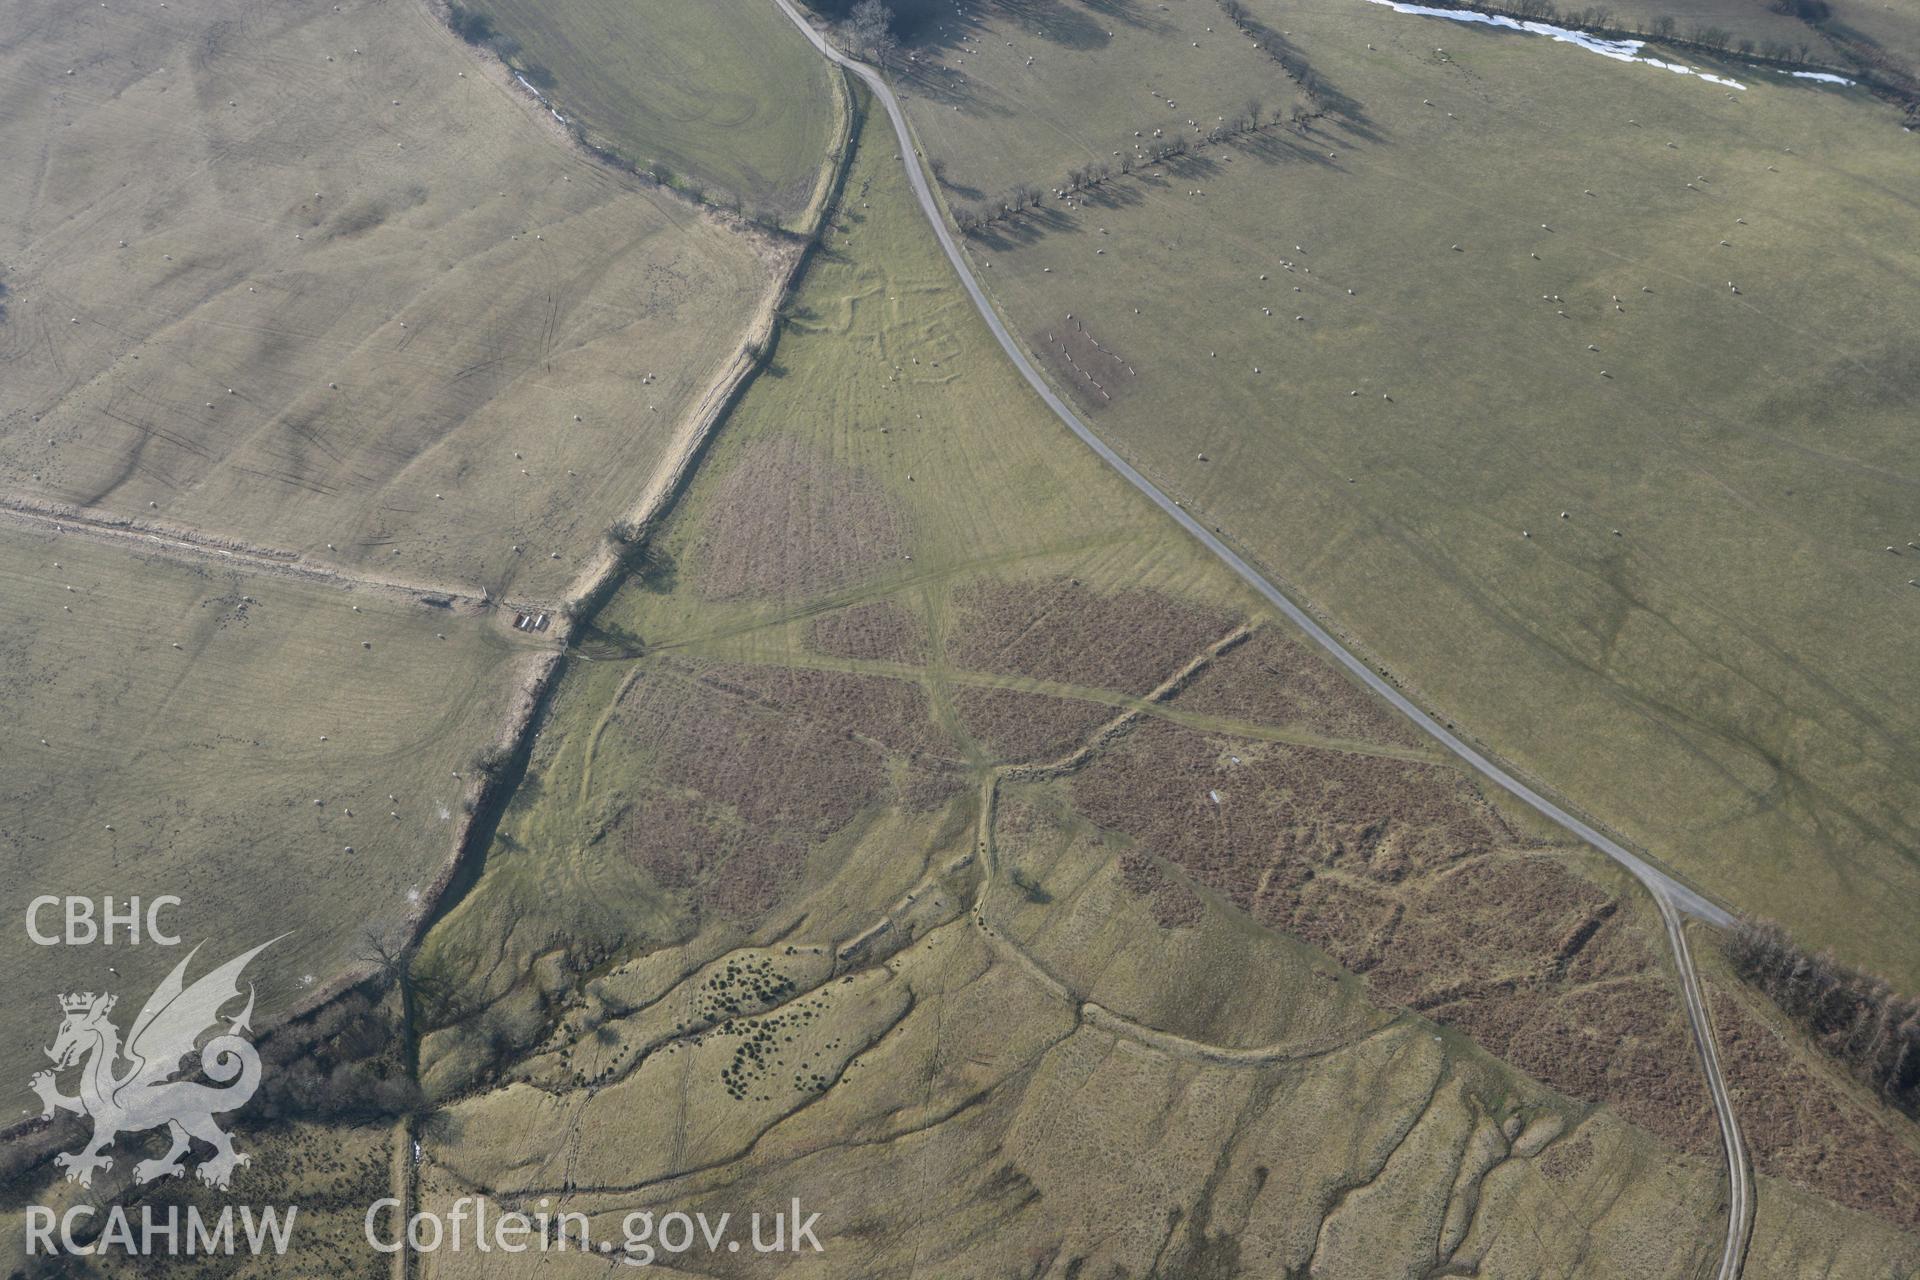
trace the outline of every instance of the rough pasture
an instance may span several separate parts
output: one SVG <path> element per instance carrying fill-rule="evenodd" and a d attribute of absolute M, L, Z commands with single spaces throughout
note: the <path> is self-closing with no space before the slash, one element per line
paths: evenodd
<path fill-rule="evenodd" d="M 218 3 L 166 9 L 58 5 L 24 26 L 2 56 L 0 166 L 28 178 L 0 192 L 0 252 L 8 295 L 0 333 L 0 486 L 9 492 L 424 582 L 552 601 L 632 501 L 791 249 L 590 160 L 495 63 L 449 37 L 425 5 Z"/>
<path fill-rule="evenodd" d="M 180 896 L 170 923 L 189 945 L 208 938 L 233 953 L 284 932 L 261 977 L 262 1023 L 364 961 L 370 930 L 392 944 L 447 864 L 483 752 L 501 731 L 514 690 L 540 652 L 487 611 L 434 608 L 394 594 L 324 585 L 207 562 L 138 554 L 77 536 L 0 532 L 0 536 L 0 864 L 24 906 L 35 895 Z M 70 949 L 32 945 L 18 917 L 0 955 L 26 993 L 6 1006 L 7 1062 L 24 1081 L 59 990 L 151 990 L 179 956 L 157 946 Z"/>
<path fill-rule="evenodd" d="M 1149 376 L 1101 411 L 1100 431 L 1156 483 L 1266 568 L 1445 720 L 1708 890 L 1912 988 L 1920 953 L 1899 906 L 1920 895 L 1920 807 L 1915 652 L 1914 402 L 1920 200 L 1911 181 L 1914 139 L 1895 110 L 1863 93 L 1688 54 L 1680 59 L 1741 89 L 1531 36 L 1398 13 L 1380 5 L 1247 0 L 1247 13 L 1288 40 L 1330 94 L 1328 114 L 1261 140 L 1230 140 L 1102 184 L 1099 198 L 1046 199 L 1010 233 L 969 238 L 975 269 L 1018 334 L 1044 332 L 1071 312 Z M 1142 60 L 1114 82 L 1146 108 L 1157 79 Z"/>

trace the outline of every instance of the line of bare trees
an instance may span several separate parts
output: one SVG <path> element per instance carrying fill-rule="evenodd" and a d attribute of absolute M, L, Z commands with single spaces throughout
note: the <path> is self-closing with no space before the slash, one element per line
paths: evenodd
<path fill-rule="evenodd" d="M 1308 102 L 1267 114 L 1259 98 L 1250 98 L 1240 112 L 1217 123 L 1212 129 L 1176 132 L 1172 137 L 1158 136 L 1166 131 L 1158 130 L 1150 146 L 1120 149 L 1114 162 L 1096 162 L 1071 170 L 1051 193 L 1060 198 L 1095 189 L 1113 178 L 1128 176 L 1143 165 L 1164 163 L 1220 142 L 1287 123 L 1299 128 L 1327 113 L 1316 75 L 1304 60 L 1292 55 L 1282 40 L 1275 38 L 1235 0 L 1219 0 L 1221 9 L 1234 24 L 1272 58 Z M 975 233 L 1030 208 L 1040 207 L 1048 192 L 1023 181 L 1001 197 L 953 209 L 955 223 L 963 233 Z M 938 158 L 931 163 L 936 178 L 944 182 L 944 165 Z"/>
<path fill-rule="evenodd" d="M 1813 955 L 1800 948 L 1779 924 L 1748 921 L 1736 926 L 1729 939 L 1728 953 L 1737 974 L 1765 993 L 1825 1050 L 1888 1100 L 1910 1114 L 1920 1115 L 1920 1000 L 1896 993 L 1887 981 L 1840 964 L 1828 951 Z"/>
<path fill-rule="evenodd" d="M 1312 114 L 1301 106 L 1285 117 L 1278 113 L 1263 121 L 1263 105 L 1256 99 L 1249 99 L 1244 110 L 1219 122 L 1210 129 L 1154 139 L 1150 147 L 1122 151 L 1114 162 L 1098 161 L 1074 168 L 1051 191 L 1023 182 L 1015 184 L 1003 197 L 953 209 L 954 222 L 963 233 L 973 233 L 1030 208 L 1038 208 L 1049 194 L 1061 199 L 1096 189 L 1114 178 L 1128 176 L 1145 165 L 1165 163 L 1211 145 L 1287 123 L 1298 124 Z M 931 165 L 936 178 L 944 181 L 945 164 L 936 158 Z"/>
<path fill-rule="evenodd" d="M 1239 0 L 1218 0 L 1220 9 L 1242 34 L 1248 36 L 1258 48 L 1278 65 L 1284 74 L 1313 104 L 1312 114 L 1323 114 L 1327 105 L 1321 92 L 1319 79 L 1308 62 L 1289 46 L 1283 37 L 1279 37 L 1246 10 Z"/>

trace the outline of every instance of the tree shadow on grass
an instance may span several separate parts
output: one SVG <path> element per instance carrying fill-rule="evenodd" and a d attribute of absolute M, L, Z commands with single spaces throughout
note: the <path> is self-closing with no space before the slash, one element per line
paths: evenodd
<path fill-rule="evenodd" d="M 1082 205 L 1092 209 L 1117 210 L 1144 203 L 1145 197 L 1138 185 L 1132 182 L 1128 176 L 1118 176 L 1096 186 L 1083 190 L 1077 198 Z"/>
<path fill-rule="evenodd" d="M 1027 209 L 984 225 L 971 234 L 976 243 L 988 248 L 1007 250 L 1036 243 L 1050 233 L 1073 228 L 1073 222 L 1060 211 L 1043 207 Z"/>
<path fill-rule="evenodd" d="M 1289 38 L 1256 19 L 1243 16 L 1242 22 L 1266 56 L 1276 62 L 1292 82 L 1309 96 L 1317 108 L 1342 121 L 1358 135 L 1370 141 L 1380 140 L 1360 101 L 1331 83 Z"/>
<path fill-rule="evenodd" d="M 1066 49 L 1089 50 L 1103 47 L 1111 41 L 1104 23 L 1118 23 L 1161 35 L 1173 30 L 1172 25 L 1143 8 L 1136 0 L 1087 0 L 1082 4 L 1069 4 L 1059 0 L 988 0 L 971 14 L 959 15 L 948 6 L 924 0 L 909 0 L 896 4 L 895 32 L 903 42 L 924 49 L 955 49 L 968 39 L 983 37 L 990 21 L 1016 25 L 1022 33 Z"/>
<path fill-rule="evenodd" d="M 1159 162 L 1159 169 L 1184 181 L 1202 182 L 1218 176 L 1221 170 L 1221 162 L 1206 152 L 1189 152 L 1169 157 Z"/>
<path fill-rule="evenodd" d="M 972 201 L 977 201 L 984 198 L 984 192 L 979 188 L 952 180 L 945 176 L 941 176 L 940 182 L 943 188 L 955 196 Z"/>
<path fill-rule="evenodd" d="M 1329 144 L 1294 131 L 1276 130 L 1238 140 L 1238 148 L 1242 154 L 1271 165 L 1308 163 L 1338 169 L 1338 163 L 1330 159 L 1325 148 Z"/>
<path fill-rule="evenodd" d="M 958 106 L 962 113 L 977 116 L 1008 116 L 1012 114 L 1008 108 L 984 97 L 977 91 L 974 81 L 957 69 L 907 62 L 902 57 L 890 68 L 889 81 L 903 98 L 919 97 L 946 107 Z"/>

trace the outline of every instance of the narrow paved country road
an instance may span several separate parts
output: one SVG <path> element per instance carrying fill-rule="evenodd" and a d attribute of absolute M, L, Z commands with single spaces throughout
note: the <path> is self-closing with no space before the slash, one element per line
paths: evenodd
<path fill-rule="evenodd" d="M 788 0 L 774 1 L 822 55 L 860 78 L 883 105 L 893 125 L 910 182 L 940 244 L 982 318 L 1017 369 L 1043 401 L 1079 439 L 1346 668 L 1476 772 L 1628 869 L 1651 892 L 1666 922 L 1690 1022 L 1720 1124 L 1729 1175 L 1729 1219 L 1725 1246 L 1715 1280 L 1735 1280 L 1741 1273 L 1752 1210 L 1746 1150 L 1719 1065 L 1708 1009 L 1680 921 L 1681 911 L 1722 927 L 1733 925 L 1733 915 L 1543 795 L 1455 735 L 1354 654 L 1248 562 L 1146 478 L 1091 430 L 1045 381 L 1001 321 L 948 228 L 919 158 L 905 114 L 883 76 L 876 69 L 841 52 Z"/>
<path fill-rule="evenodd" d="M 1685 923 L 1673 901 L 1654 892 L 1672 948 L 1698 1050 L 1720 1128 L 1728 1174 L 1728 1223 L 1717 1280 L 1739 1280 L 1753 1223 L 1754 1206 L 1749 1159 L 1740 1125 L 1721 1069 L 1710 1016 L 1685 932 Z"/>

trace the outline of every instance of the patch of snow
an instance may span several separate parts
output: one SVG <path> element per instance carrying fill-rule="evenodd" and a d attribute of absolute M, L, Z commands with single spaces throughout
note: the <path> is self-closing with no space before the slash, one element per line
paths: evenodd
<path fill-rule="evenodd" d="M 1545 36 L 1558 43 L 1567 43 L 1617 61 L 1646 64 L 1681 74 L 1697 76 L 1709 82 L 1741 90 L 1747 87 L 1742 83 L 1696 70 L 1691 67 L 1641 55 L 1646 42 L 1634 39 L 1609 39 L 1545 23 L 1474 11 L 1439 8 L 1396 0 L 1369 0 L 1400 13 L 1479 24 Z"/>
<path fill-rule="evenodd" d="M 1830 73 L 1811 71 L 1786 71 L 1782 70 L 1782 74 L 1795 78 L 1844 86 L 1855 86 L 1857 82 L 1848 78 Z"/>
<path fill-rule="evenodd" d="M 522 75 L 516 71 L 514 77 L 532 96 L 548 109 L 555 119 L 564 125 L 568 123 L 567 118 L 554 108 L 549 100 Z"/>

